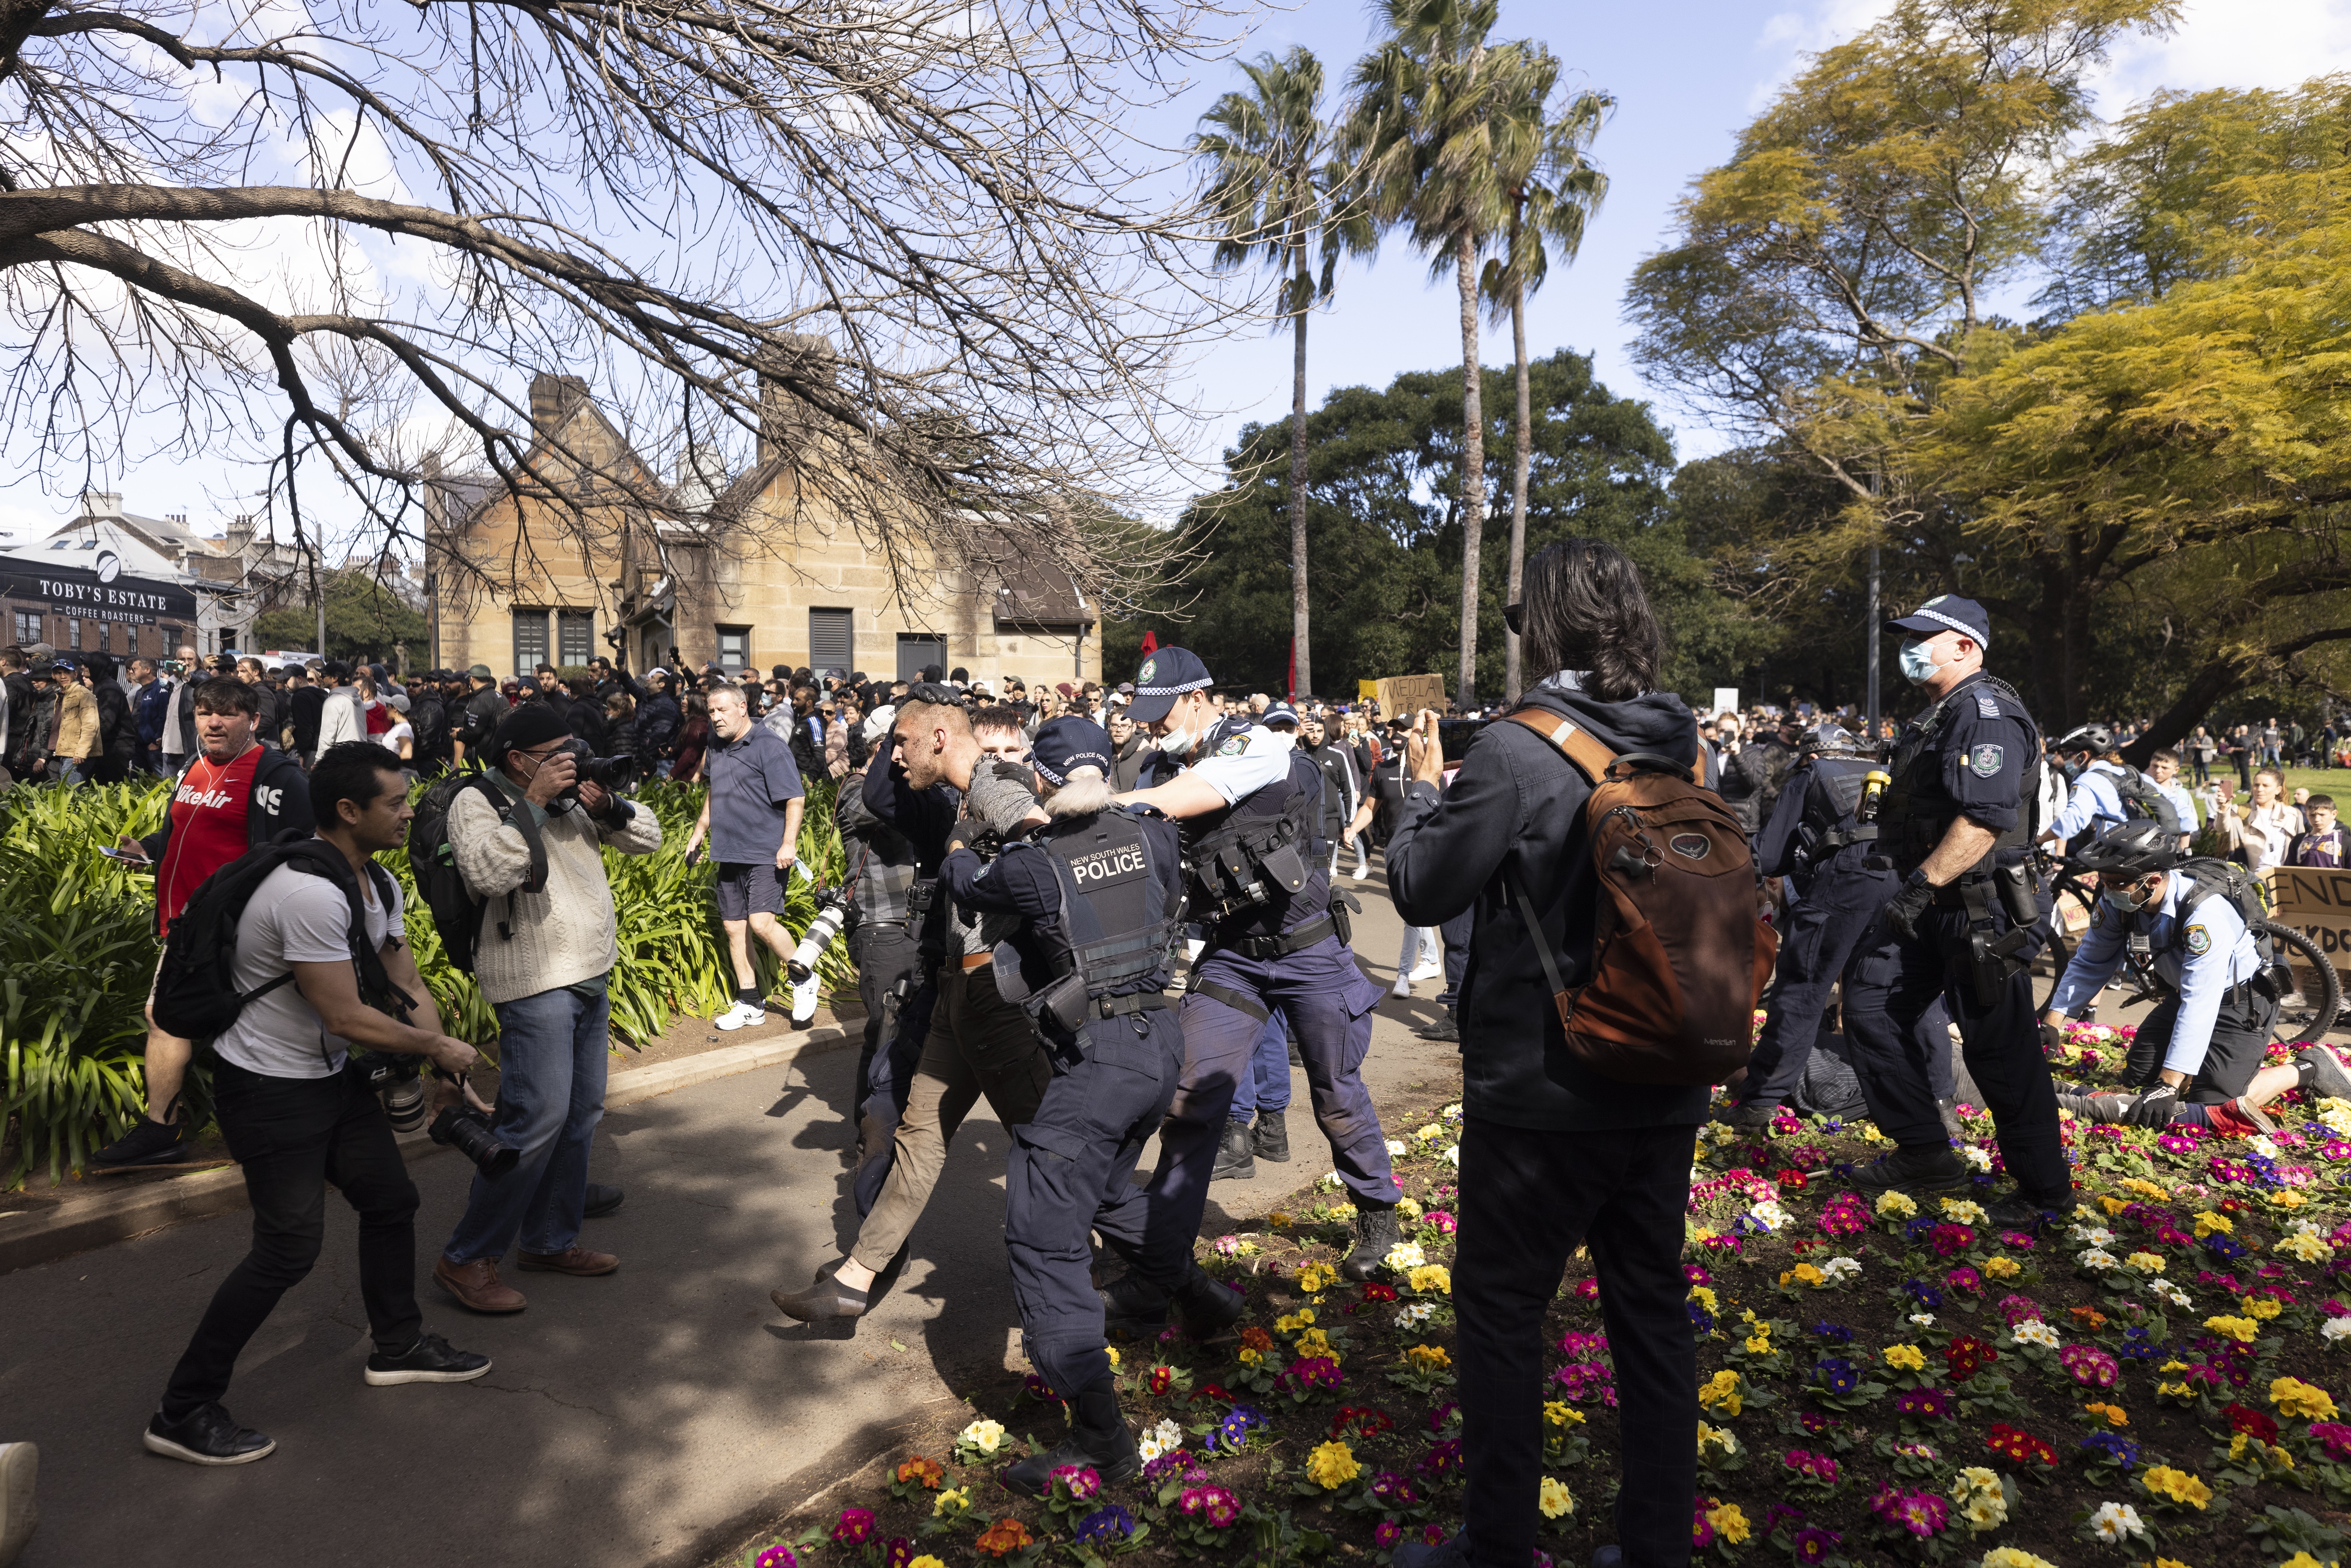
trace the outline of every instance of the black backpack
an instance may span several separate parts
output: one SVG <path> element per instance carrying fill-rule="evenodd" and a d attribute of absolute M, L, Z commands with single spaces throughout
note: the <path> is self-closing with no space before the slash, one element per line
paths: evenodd
<path fill-rule="evenodd" d="M 199 885 L 171 928 L 156 979 L 152 1009 L 159 1029 L 189 1040 L 209 1040 L 228 1030 L 249 1002 L 292 981 L 291 969 L 247 993 L 237 990 L 234 968 L 239 922 L 259 884 L 283 865 L 334 882 L 350 902 L 352 952 L 361 998 L 371 1005 L 402 1018 L 416 1004 L 389 979 L 378 952 L 365 941 L 366 925 L 358 882 L 342 854 L 328 842 L 305 833 L 290 832 L 282 839 L 253 849 L 214 873 Z M 398 890 L 389 872 L 371 862 L 368 866 L 381 906 L 389 908 Z"/>
<path fill-rule="evenodd" d="M 2137 769 L 2125 766 L 2121 772 L 2108 776 L 2129 818 L 2156 821 L 2167 832 L 2180 833 L 2193 831 L 2193 825 L 2180 823 L 2176 804 Z"/>
<path fill-rule="evenodd" d="M 417 803 L 409 831 L 410 863 L 419 895 L 430 913 L 450 962 L 464 973 L 473 974 L 486 900 L 476 896 L 465 886 L 448 838 L 448 820 L 457 797 L 469 790 L 479 790 L 498 811 L 502 821 L 519 830 L 530 852 L 530 875 L 522 891 L 538 892 L 544 888 L 548 873 L 547 853 L 539 830 L 528 813 L 517 814 L 510 800 L 486 772 L 470 768 L 435 782 Z M 512 893 L 507 895 L 507 917 L 498 924 L 502 940 L 511 940 Z"/>

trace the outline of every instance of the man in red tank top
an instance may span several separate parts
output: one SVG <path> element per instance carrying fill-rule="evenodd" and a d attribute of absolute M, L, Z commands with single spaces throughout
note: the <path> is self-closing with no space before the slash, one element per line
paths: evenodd
<path fill-rule="evenodd" d="M 164 937 L 196 890 L 214 871 L 288 830 L 313 831 L 307 778 L 287 754 L 261 745 L 254 733 L 257 706 L 255 689 L 233 678 L 217 677 L 199 683 L 193 695 L 198 753 L 178 779 L 164 829 L 142 841 L 124 835 L 118 842 L 126 858 L 155 866 L 158 935 Z M 153 1021 L 151 991 L 145 1062 L 148 1112 L 121 1139 L 92 1155 L 92 1165 L 100 1172 L 183 1161 L 189 1151 L 176 1109 L 193 1048 L 191 1041 L 162 1031 Z"/>

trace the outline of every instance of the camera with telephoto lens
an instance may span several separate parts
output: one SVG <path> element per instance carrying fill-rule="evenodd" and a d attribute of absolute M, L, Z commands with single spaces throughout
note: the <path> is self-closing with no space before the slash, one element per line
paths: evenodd
<path fill-rule="evenodd" d="M 519 1151 L 496 1140 L 486 1116 L 465 1104 L 445 1107 L 433 1122 L 428 1134 L 435 1143 L 453 1147 L 474 1162 L 486 1176 L 496 1177 L 509 1172 L 518 1161 Z"/>
<path fill-rule="evenodd" d="M 819 895 L 818 912 L 786 965 L 789 980 L 795 986 L 806 984 L 826 950 L 839 938 L 849 915 L 849 890 L 845 887 Z"/>
<path fill-rule="evenodd" d="M 392 1129 L 398 1133 L 413 1132 L 426 1120 L 426 1095 L 421 1078 L 423 1059 L 413 1056 L 371 1051 L 353 1053 L 352 1062 L 363 1077 L 369 1090 L 378 1095 Z"/>
<path fill-rule="evenodd" d="M 576 799 L 578 783 L 593 782 L 610 792 L 625 788 L 635 768 L 634 759 L 628 757 L 600 758 L 593 755 L 586 742 L 575 737 L 552 755 L 569 755 L 575 758 L 575 783 L 564 792 L 565 797 Z"/>

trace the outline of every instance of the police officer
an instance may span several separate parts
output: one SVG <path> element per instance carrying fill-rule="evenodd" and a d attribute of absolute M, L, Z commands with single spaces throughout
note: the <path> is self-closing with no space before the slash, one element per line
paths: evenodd
<path fill-rule="evenodd" d="M 1207 665 L 1186 649 L 1162 648 L 1143 664 L 1131 712 L 1162 748 L 1161 764 L 1184 763 L 1176 776 L 1120 799 L 1156 809 L 1182 822 L 1191 917 L 1203 923 L 1205 946 L 1195 959 L 1181 1011 L 1186 1056 L 1181 1085 L 1161 1134 L 1161 1159 L 1149 1187 L 1151 1235 L 1145 1256 L 1110 1292 L 1113 1317 L 1121 1327 L 1152 1327 L 1162 1319 L 1168 1292 L 1185 1278 L 1238 1075 L 1249 1071 L 1253 1046 L 1272 1009 L 1283 1011 L 1307 1073 L 1314 1109 L 1358 1216 L 1358 1241 L 1341 1267 L 1348 1279 L 1367 1280 L 1398 1239 L 1394 1209 L 1399 1197 L 1375 1111 L 1359 1076 L 1380 991 L 1359 969 L 1346 938 L 1344 893 L 1332 895 L 1316 829 L 1322 797 L 1321 770 L 1285 738 L 1260 726 L 1239 727 L 1207 745 L 1217 726 Z"/>
<path fill-rule="evenodd" d="M 1030 760 L 1047 792 L 1021 838 L 1009 833 L 991 863 L 973 849 L 974 824 L 960 824 L 941 876 L 957 904 L 1015 917 L 1019 923 L 995 954 L 999 989 L 1019 995 L 1045 1043 L 1053 1075 L 1032 1115 L 1017 1126 L 1008 1164 L 1005 1239 L 1029 1362 L 1074 1412 L 1070 1434 L 1059 1446 L 1011 1466 L 1003 1479 L 1014 1491 L 1041 1496 L 1058 1466 L 1090 1465 L 1110 1482 L 1140 1469 L 1136 1441 L 1121 1416 L 1105 1334 L 1104 1304 L 1092 1283 L 1091 1230 L 1133 1262 L 1144 1255 L 1150 1205 L 1129 1178 L 1176 1092 L 1184 1051 L 1176 1016 L 1165 995 L 1184 892 L 1176 825 L 1154 811 L 1115 808 L 1108 783 L 1113 748 L 1105 731 L 1087 718 L 1065 716 L 1042 725 Z M 1196 1326 L 1225 1327 L 1239 1316 L 1244 1300 L 1192 1265 L 1184 1282 L 1186 1319 Z"/>
<path fill-rule="evenodd" d="M 496 679 L 487 664 L 476 664 L 471 666 L 467 674 L 474 689 L 457 711 L 451 727 L 454 753 L 458 766 L 481 758 L 486 752 L 492 736 L 507 713 L 509 706 L 498 689 Z"/>
<path fill-rule="evenodd" d="M 1945 595 L 1886 628 L 1902 634 L 1901 672 L 1935 699 L 1899 736 L 1879 814 L 1878 853 L 1903 882 L 1866 936 L 1847 975 L 1844 1015 L 1857 1074 L 1876 1124 L 1898 1147 L 1851 1178 L 1863 1191 L 1929 1193 L 1959 1187 L 1970 1179 L 1939 1117 L 1916 1024 L 1938 996 L 1943 996 L 1961 1030 L 1966 1064 L 1996 1120 L 2001 1153 L 2018 1190 L 1988 1209 L 1996 1224 L 2024 1225 L 2066 1200 L 2072 1185 L 2059 1133 L 2054 1093 L 2034 1025 L 2027 969 L 2038 914 L 2024 856 L 2032 841 L 2040 763 L 2040 734 L 2014 691 L 1982 670 L 1991 633 L 1989 614 L 1973 601 Z"/>
<path fill-rule="evenodd" d="M 2258 896 L 2242 871 L 2220 861 L 2182 856 L 2177 836 L 2157 821 L 2130 821 L 2113 826 L 2073 857 L 2074 865 L 2101 873 L 2102 889 L 2089 931 L 2076 948 L 2043 1021 L 2057 1031 L 2128 962 L 2166 995 L 2140 1025 L 2127 1055 L 2122 1082 L 2137 1094 L 2064 1095 L 2059 1103 L 2095 1121 L 2151 1126 L 2191 1120 L 2223 1136 L 2274 1131 L 2261 1107 L 2288 1088 L 2319 1085 L 2327 1093 L 2344 1080 L 2339 1064 L 2320 1048 L 2306 1049 L 2291 1066 L 2263 1067 L 2280 1005 L 2279 991 L 2268 976 L 2270 946 L 2245 911 L 2258 912 Z"/>
<path fill-rule="evenodd" d="M 1867 779 L 1877 759 L 1842 727 L 1826 722 L 1801 739 L 1795 767 L 1787 774 L 1771 816 L 1759 838 L 1757 864 L 1764 875 L 1786 878 L 1792 894 L 1771 989 L 1764 1001 L 1766 1017 L 1735 1105 L 1717 1116 L 1735 1126 L 1761 1130 L 1797 1094 L 1824 1016 L 1829 997 L 1872 921 L 1898 886 L 1890 870 L 1872 869 L 1877 826 L 1859 820 Z M 1938 998 L 1914 1027 L 1947 1127 L 1957 1128 L 1946 1014 Z"/>
<path fill-rule="evenodd" d="M 2049 821 L 2042 841 L 2062 843 L 2080 838 L 2099 836 L 2136 816 L 2161 821 L 2176 837 L 2183 829 L 2172 802 L 2122 758 L 2112 734 L 2104 727 L 2090 723 L 2068 732 L 2050 747 L 2070 783 L 2070 790 L 2064 807 Z"/>

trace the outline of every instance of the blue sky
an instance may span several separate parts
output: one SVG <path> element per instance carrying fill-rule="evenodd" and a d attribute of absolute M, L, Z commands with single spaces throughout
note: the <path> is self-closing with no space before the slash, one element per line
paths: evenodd
<path fill-rule="evenodd" d="M 1617 393 L 1656 399 L 1631 364 L 1620 308 L 1626 277 L 1668 230 L 1672 204 L 1692 177 L 1727 156 L 1733 136 L 1799 64 L 1803 55 L 1853 35 L 1884 8 L 1880 0 L 1802 0 L 1778 7 L 1733 0 L 1649 0 L 1649 4 L 1568 6 L 1556 0 L 1504 0 L 1500 36 L 1541 37 L 1583 83 L 1615 95 L 1619 107 L 1594 150 L 1612 179 L 1612 193 L 1574 267 L 1557 270 L 1530 306 L 1529 347 L 1539 355 L 1564 345 L 1595 354 L 1601 378 Z M 2157 87 L 2292 86 L 2314 74 L 2351 68 L 2351 0 L 2190 0 L 2184 26 L 2168 39 L 2126 43 L 2098 81 L 2102 110 L 2116 114 Z M 1383 385 L 1399 371 L 1458 364 L 1456 308 L 1451 279 L 1429 285 L 1426 260 L 1396 238 L 1375 261 L 1343 267 L 1333 308 L 1314 318 L 1310 333 L 1311 400 L 1341 384 Z M 1198 402 L 1214 410 L 1206 460 L 1249 420 L 1280 417 L 1289 405 L 1290 340 L 1251 328 L 1202 347 L 1193 371 Z M 108 479 L 133 512 L 188 512 L 199 531 L 214 531 L 262 483 L 261 474 L 214 457 L 176 463 L 151 459 Z M 1370 15 L 1359 0 L 1308 0 L 1253 14 L 1243 55 L 1302 44 L 1319 53 L 1334 85 L 1369 45 Z M 1239 79 L 1228 63 L 1206 65 L 1182 99 L 1153 115 L 1142 132 L 1165 145 L 1177 144 L 1217 96 Z M 20 483 L 0 497 L 0 538 L 44 534 L 75 510 L 72 501 Z M 1727 439 L 1684 411 L 1660 402 L 1657 412 L 1686 457 L 1719 449 Z M 1487 328 L 1486 362 L 1507 362 L 1508 331 Z"/>

